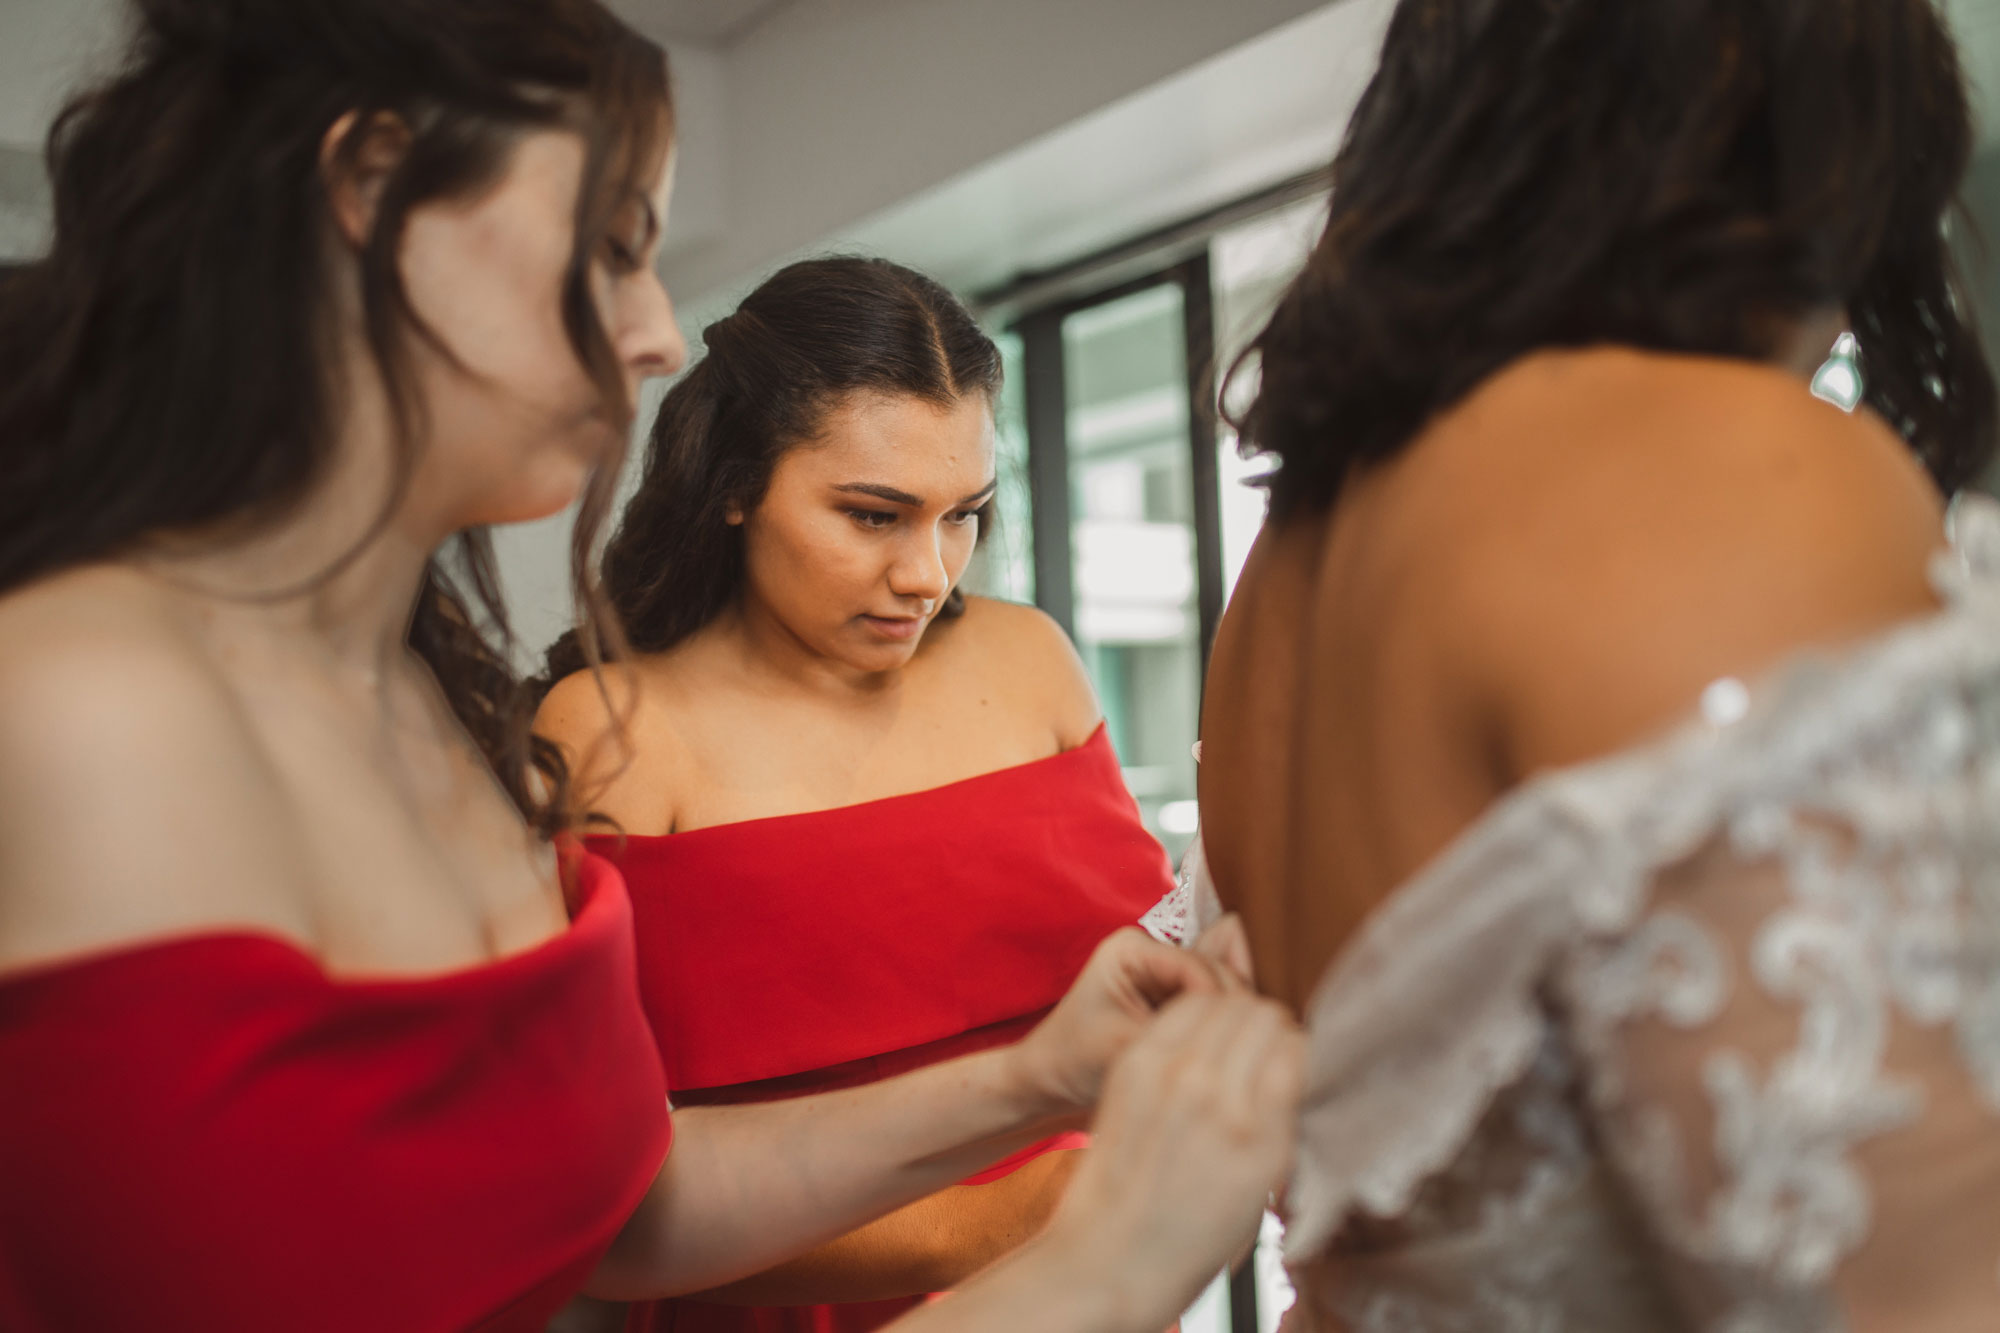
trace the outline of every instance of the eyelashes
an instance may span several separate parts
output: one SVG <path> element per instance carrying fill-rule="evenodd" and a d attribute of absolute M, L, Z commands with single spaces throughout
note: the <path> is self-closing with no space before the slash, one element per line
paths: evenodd
<path fill-rule="evenodd" d="M 842 511 L 865 529 L 871 531 L 884 531 L 896 524 L 901 516 L 894 511 L 847 508 Z M 953 526 L 964 527 L 979 519 L 990 506 L 983 506 L 978 509 L 958 511 L 948 516 L 948 520 Z"/>
<path fill-rule="evenodd" d="M 603 248 L 612 269 L 622 274 L 637 271 L 641 266 L 640 256 L 635 249 L 614 238 L 606 238 Z"/>

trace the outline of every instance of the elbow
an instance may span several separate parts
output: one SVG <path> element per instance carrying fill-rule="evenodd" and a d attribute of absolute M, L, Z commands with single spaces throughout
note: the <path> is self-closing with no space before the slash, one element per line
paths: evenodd
<path fill-rule="evenodd" d="M 641 1219 L 634 1217 L 621 1232 L 583 1285 L 582 1294 L 598 1300 L 620 1302 L 660 1299 L 679 1293 L 670 1290 L 664 1274 L 658 1272 L 645 1258 L 650 1249 L 643 1239 L 630 1236 Z"/>
<path fill-rule="evenodd" d="M 990 1201 L 989 1206 L 952 1210 L 953 1224 L 932 1227 L 924 1238 L 920 1264 L 927 1290 L 942 1291 L 958 1287 L 987 1267 L 1014 1252 L 1044 1230 L 1058 1206 L 1077 1163 L 1077 1152 L 1062 1150 L 1027 1165 L 1017 1174 L 989 1184 L 958 1187 L 968 1203 Z M 994 1192 L 981 1199 L 983 1191 Z"/>

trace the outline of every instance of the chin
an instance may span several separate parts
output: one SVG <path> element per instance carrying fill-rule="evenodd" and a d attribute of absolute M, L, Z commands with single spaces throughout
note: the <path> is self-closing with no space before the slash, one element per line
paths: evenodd
<path fill-rule="evenodd" d="M 491 496 L 474 523 L 488 527 L 537 521 L 563 513 L 580 499 L 589 474 L 588 463 L 565 458 L 560 461 L 539 462 L 513 479 L 513 484 Z"/>
<path fill-rule="evenodd" d="M 496 527 L 531 523 L 562 515 L 581 495 L 581 487 L 561 492 L 548 492 L 534 498 L 510 499 L 506 502 L 483 508 L 461 526 L 468 527 Z"/>
<path fill-rule="evenodd" d="M 922 641 L 920 636 L 916 641 L 906 644 L 884 644 L 868 645 L 839 654 L 839 659 L 854 669 L 865 672 L 880 672 L 897 670 L 907 666 L 915 655 L 917 644 Z"/>

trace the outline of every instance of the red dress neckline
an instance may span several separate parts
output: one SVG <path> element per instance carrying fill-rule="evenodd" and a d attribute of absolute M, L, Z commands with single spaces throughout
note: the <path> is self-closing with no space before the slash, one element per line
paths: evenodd
<path fill-rule="evenodd" d="M 1013 779 L 1034 770 L 1098 750 L 1111 751 L 1107 724 L 1101 720 L 1084 742 L 1052 754 L 930 787 L 840 805 L 701 826 L 695 829 L 659 834 L 588 834 L 585 843 L 601 853 L 606 843 L 657 841 L 672 838 L 690 838 L 731 830 L 758 830 L 789 821 L 839 816 L 903 803 L 952 798 L 977 785 Z"/>
<path fill-rule="evenodd" d="M 286 959 L 330 988 L 342 991 L 382 993 L 470 987 L 507 981 L 515 971 L 534 969 L 551 956 L 588 945 L 578 942 L 624 928 L 630 914 L 613 900 L 623 895 L 623 879 L 609 861 L 576 845 L 562 853 L 562 864 L 572 904 L 569 925 L 534 944 L 469 965 L 435 972 L 407 974 L 333 974 L 307 944 L 279 931 L 250 925 L 201 928 L 98 946 L 0 971 L 0 989 L 98 966 L 136 960 L 148 955 L 183 951 L 250 954 L 265 953 Z"/>
<path fill-rule="evenodd" d="M 567 864 L 577 890 L 574 923 L 538 945 L 468 968 L 410 978 L 334 978 L 299 943 L 265 931 L 213 931 L 118 946 L 0 977 L 0 1066 L 19 1093 L 0 1104 L 0 1327 L 27 1333 L 68 1327 L 181 1331 L 244 1327 L 415 1333 L 445 1328 L 537 1333 L 588 1276 L 653 1182 L 671 1141 L 665 1086 L 638 995 L 630 906 L 614 866 L 575 851 Z"/>
<path fill-rule="evenodd" d="M 836 807 L 715 825 L 676 834 L 591 839 L 626 869 L 637 929 L 641 987 L 676 1101 L 686 1105 L 762 1101 L 870 1082 L 937 1061 L 1019 1039 L 1063 993 L 1103 935 L 1132 925 L 1173 888 L 1165 853 L 1141 824 L 1104 726 L 1079 747 L 934 787 Z M 684 1300 L 635 1306 L 627 1333 L 864 1333 L 908 1310 L 920 1297 L 839 1306 L 737 1307 Z M 1044 1141 L 961 1183 L 975 1186 L 1007 1174 L 1041 1153 L 1083 1146 L 1081 1135 Z"/>
<path fill-rule="evenodd" d="M 832 808 L 722 824 L 672 835 L 588 837 L 586 845 L 618 862 L 630 888 L 640 957 L 640 983 L 672 1089 L 702 1089 L 783 1077 L 912 1048 L 1038 1013 L 1059 998 L 1103 935 L 1134 923 L 1173 887 L 1165 852 L 1142 825 L 1103 726 L 1081 747 L 936 787 Z"/>

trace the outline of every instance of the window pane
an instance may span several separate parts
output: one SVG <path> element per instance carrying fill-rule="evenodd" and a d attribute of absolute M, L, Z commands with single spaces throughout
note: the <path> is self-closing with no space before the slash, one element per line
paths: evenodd
<path fill-rule="evenodd" d="M 1193 742 L 1196 738 L 1201 671 L 1182 293 L 1170 282 L 1068 316 L 1063 326 L 1076 640 L 1101 699 L 1125 773 L 1146 824 L 1178 858 L 1195 827 Z"/>
<path fill-rule="evenodd" d="M 1211 269 L 1216 315 L 1217 370 L 1219 383 L 1269 318 L 1280 296 L 1304 263 L 1324 224 L 1326 201 L 1316 198 L 1270 212 L 1217 234 L 1211 246 Z M 1218 443 L 1218 477 L 1225 599 L 1234 586 L 1265 513 L 1265 492 L 1254 483 L 1269 470 L 1270 462 L 1262 458 L 1245 459 L 1239 454 L 1237 436 L 1224 424 Z M 1256 365 L 1250 361 L 1223 385 L 1227 407 L 1246 407 L 1257 387 Z"/>
<path fill-rule="evenodd" d="M 993 334 L 1002 356 L 1004 379 L 999 402 L 995 404 L 996 495 L 994 517 L 962 582 L 968 592 L 1029 605 L 1034 601 L 1032 502 L 1027 462 L 1027 446 L 1021 339 L 1010 331 Z"/>

